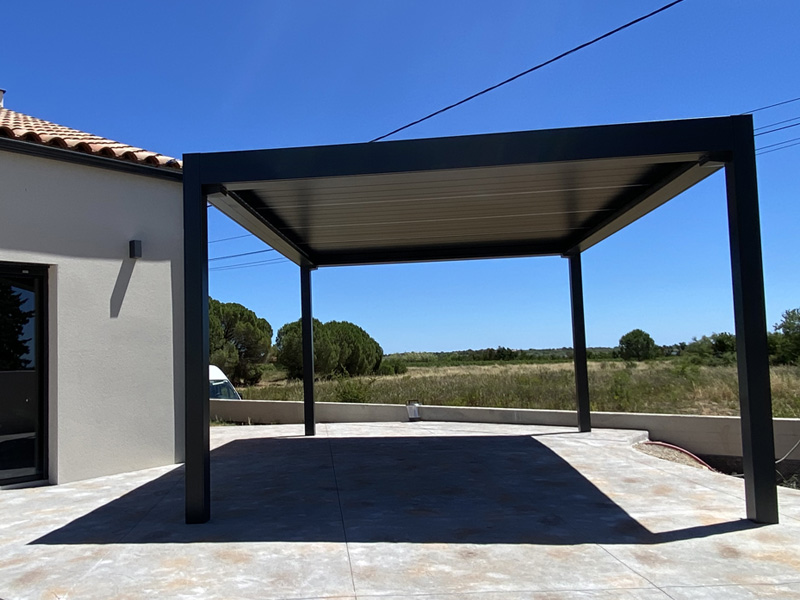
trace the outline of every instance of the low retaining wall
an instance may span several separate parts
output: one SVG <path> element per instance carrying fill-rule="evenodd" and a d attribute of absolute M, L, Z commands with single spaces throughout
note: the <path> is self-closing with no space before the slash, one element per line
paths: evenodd
<path fill-rule="evenodd" d="M 674 444 L 699 455 L 741 456 L 742 450 L 740 421 L 737 417 L 633 413 L 594 412 L 592 416 L 592 426 L 599 428 L 645 430 L 649 432 L 650 439 Z M 522 424 L 577 427 L 577 414 L 571 411 L 431 406 L 419 406 L 422 421 L 476 422 L 483 423 Z M 210 412 L 212 417 L 221 420 L 256 424 L 303 423 L 303 402 L 239 400 L 211 400 Z M 405 405 L 376 404 L 316 403 L 316 418 L 318 422 L 395 422 L 409 420 Z M 800 419 L 774 419 L 776 458 L 783 457 L 800 438 Z M 800 460 L 800 446 L 791 453 L 790 459 Z"/>

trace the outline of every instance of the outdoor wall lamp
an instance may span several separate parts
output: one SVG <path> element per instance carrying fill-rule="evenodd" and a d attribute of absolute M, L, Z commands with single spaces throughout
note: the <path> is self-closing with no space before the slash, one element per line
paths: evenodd
<path fill-rule="evenodd" d="M 133 259 L 137 259 L 142 257 L 142 244 L 141 240 L 130 240 L 129 245 L 129 258 Z"/>
<path fill-rule="evenodd" d="M 421 419 L 419 412 L 419 408 L 420 404 L 416 401 L 409 401 L 407 404 L 407 408 L 409 421 L 415 422 L 416 421 L 420 421 Z"/>

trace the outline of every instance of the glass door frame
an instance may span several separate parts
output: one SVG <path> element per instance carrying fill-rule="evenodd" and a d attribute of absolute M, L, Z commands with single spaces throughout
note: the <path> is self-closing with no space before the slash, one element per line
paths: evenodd
<path fill-rule="evenodd" d="M 49 390 L 48 386 L 49 368 L 49 338 L 48 265 L 7 262 L 0 261 L 0 276 L 19 277 L 29 277 L 34 281 L 36 328 L 36 361 L 38 380 L 38 409 L 39 429 L 36 441 L 35 455 L 37 462 L 41 464 L 41 473 L 0 480 L 0 486 L 4 486 L 49 479 Z"/>

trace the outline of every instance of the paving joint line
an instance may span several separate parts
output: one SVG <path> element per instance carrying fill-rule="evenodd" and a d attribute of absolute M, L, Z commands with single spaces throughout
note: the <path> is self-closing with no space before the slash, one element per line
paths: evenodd
<path fill-rule="evenodd" d="M 426 598 L 437 598 L 445 596 L 451 596 L 455 599 L 465 596 L 471 596 L 482 597 L 488 594 L 496 594 L 502 596 L 507 596 L 509 599 L 517 597 L 519 593 L 532 594 L 547 594 L 556 593 L 560 594 L 580 592 L 590 592 L 606 591 L 611 592 L 641 590 L 651 590 L 654 588 L 646 587 L 636 586 L 634 587 L 614 587 L 592 588 L 549 589 L 537 588 L 528 588 L 509 591 L 498 590 L 462 591 L 445 591 L 430 593 L 422 593 L 402 594 L 402 598 L 418 598 L 423 600 Z M 359 596 L 359 600 L 364 600 L 391 597 L 395 597 L 396 594 L 377 593 L 364 595 Z"/>
<path fill-rule="evenodd" d="M 347 535 L 347 531 L 340 493 L 338 478 L 336 472 L 332 443 L 328 430 L 328 425 L 324 423 L 325 432 L 328 443 L 332 470 L 337 496 L 337 500 L 339 508 L 341 521 L 342 525 L 349 570 L 351 577 L 351 583 L 355 600 L 358 600 L 358 595 L 356 589 L 355 580 L 349 547 L 349 543 Z"/>
<path fill-rule="evenodd" d="M 773 582 L 765 583 L 757 582 L 732 584 L 716 583 L 704 585 L 686 585 L 676 584 L 667 586 L 665 587 L 672 588 L 688 589 L 701 588 L 699 589 L 712 587 L 717 588 L 738 588 L 747 586 L 751 587 L 770 586 L 796 585 L 800 584 L 800 580 L 795 581 Z"/>
<path fill-rule="evenodd" d="M 640 577 L 649 583 L 654 588 L 660 591 L 665 594 L 671 598 L 674 598 L 660 587 L 655 584 L 647 577 L 636 570 L 614 554 L 603 544 L 598 544 L 596 545 L 604 551 L 615 560 L 622 565 L 627 569 L 636 575 Z"/>
<path fill-rule="evenodd" d="M 126 539 L 134 529 L 140 525 L 165 498 L 169 496 L 181 480 L 180 478 L 176 478 L 176 480 L 165 492 L 136 523 L 132 524 L 128 531 L 121 535 L 117 541 L 106 545 L 107 549 L 89 568 L 84 571 L 67 591 L 66 598 L 70 598 L 75 587 L 97 569 L 97 567 L 112 553 L 114 544 L 124 544 Z M 171 473 L 182 468 L 179 464 L 175 468 L 166 473 Z M 134 490 L 147 484 L 147 483 L 137 486 Z M 110 502 L 103 505 L 104 506 L 117 500 L 116 498 Z M 133 490 L 129 490 L 126 494 L 130 493 Z"/>

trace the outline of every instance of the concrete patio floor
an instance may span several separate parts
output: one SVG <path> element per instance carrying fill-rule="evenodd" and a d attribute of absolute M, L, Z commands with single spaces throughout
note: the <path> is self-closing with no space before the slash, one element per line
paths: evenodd
<path fill-rule="evenodd" d="M 57 486 L 0 491 L 0 599 L 200 598 L 446 600 L 595 599 L 799 598 L 800 588 L 800 491 L 780 489 L 781 525 L 759 526 L 744 520 L 743 481 L 661 460 L 630 448 L 644 433 L 601 429 L 585 435 L 559 427 L 421 422 L 319 425 L 317 438 L 303 438 L 301 426 L 212 427 L 212 521 L 203 525 L 184 525 L 182 468 L 165 467 Z"/>

